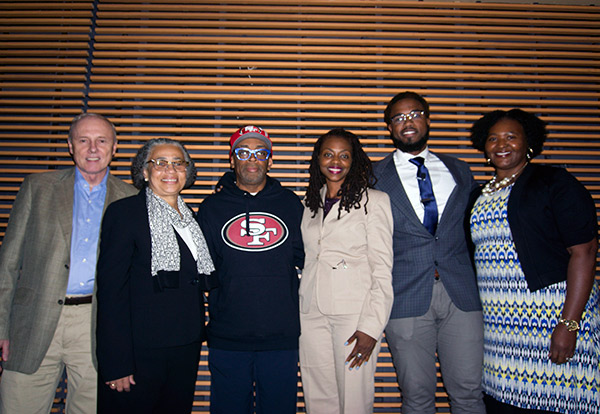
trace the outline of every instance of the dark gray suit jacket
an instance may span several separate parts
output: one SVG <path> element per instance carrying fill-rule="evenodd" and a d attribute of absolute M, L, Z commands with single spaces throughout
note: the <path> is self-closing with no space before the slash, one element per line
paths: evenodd
<path fill-rule="evenodd" d="M 25 178 L 13 206 L 7 230 L 0 251 L 0 339 L 10 339 L 10 358 L 4 365 L 7 369 L 29 374 L 37 370 L 49 347 L 61 313 L 66 292 L 69 274 L 75 168 L 31 175 Z M 138 192 L 134 187 L 109 174 L 107 181 L 107 188 L 104 209 L 113 201 Z"/>
<path fill-rule="evenodd" d="M 386 192 L 390 198 L 394 222 L 393 246 L 394 254 L 393 276 L 394 302 L 390 319 L 421 316 L 426 313 L 431 303 L 435 269 L 437 269 L 443 284 L 454 304 L 463 311 L 472 311 L 481 310 L 481 306 L 474 271 L 467 247 L 464 225 L 464 220 L 470 192 L 477 186 L 467 164 L 453 157 L 441 154 L 435 154 L 446 166 L 454 178 L 456 185 L 449 198 L 438 225 L 435 235 L 431 235 L 425 228 L 417 216 L 402 185 L 395 166 L 392 153 L 374 165 L 374 172 L 378 180 L 375 188 Z"/>

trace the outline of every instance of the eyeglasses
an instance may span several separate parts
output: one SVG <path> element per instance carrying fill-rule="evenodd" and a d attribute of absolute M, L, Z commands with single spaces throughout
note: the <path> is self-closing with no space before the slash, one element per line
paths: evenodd
<path fill-rule="evenodd" d="M 146 163 L 153 163 L 155 168 L 160 171 L 164 171 L 168 169 L 169 165 L 171 165 L 175 171 L 181 172 L 185 171 L 189 165 L 189 161 L 178 160 L 174 161 L 170 161 L 162 159 L 157 160 L 151 159 Z"/>
<path fill-rule="evenodd" d="M 402 113 L 403 114 L 399 114 L 392 118 L 392 123 L 397 124 L 401 123 L 407 120 L 418 119 L 424 116 L 425 112 L 421 111 L 413 110 L 406 114 Z"/>
<path fill-rule="evenodd" d="M 239 148 L 233 149 L 237 159 L 241 161 L 245 161 L 250 159 L 253 154 L 255 156 L 256 160 L 260 161 L 264 161 L 268 160 L 272 152 L 268 149 L 261 148 L 252 150 L 252 149 L 241 147 Z"/>

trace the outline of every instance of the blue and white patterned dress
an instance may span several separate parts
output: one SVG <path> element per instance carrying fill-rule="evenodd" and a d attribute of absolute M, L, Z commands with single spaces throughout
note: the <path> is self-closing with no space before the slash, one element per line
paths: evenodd
<path fill-rule="evenodd" d="M 521 267 L 507 219 L 507 205 L 512 185 L 489 195 L 481 195 L 474 206 L 470 218 L 471 235 L 476 247 L 475 258 L 479 291 L 483 307 L 484 325 L 484 360 L 483 383 L 484 392 L 502 402 L 523 408 L 553 411 L 570 414 L 596 414 L 600 412 L 600 369 L 598 365 L 600 357 L 600 296 L 598 287 L 595 283 L 582 318 L 575 354 L 570 362 L 559 365 L 552 363 L 548 357 L 551 333 L 561 315 L 566 291 L 566 282 L 560 282 L 534 292 L 529 290 Z"/>

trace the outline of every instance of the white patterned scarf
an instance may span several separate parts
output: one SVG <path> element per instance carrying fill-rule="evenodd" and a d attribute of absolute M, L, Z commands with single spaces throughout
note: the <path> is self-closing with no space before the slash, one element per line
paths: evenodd
<path fill-rule="evenodd" d="M 203 234 L 191 211 L 179 195 L 177 201 L 180 214 L 164 200 L 155 194 L 148 186 L 146 192 L 146 203 L 149 220 L 151 239 L 151 276 L 156 276 L 159 271 L 180 271 L 180 251 L 173 225 L 182 228 L 188 227 L 197 250 L 197 269 L 199 274 L 210 274 L 215 269 Z"/>

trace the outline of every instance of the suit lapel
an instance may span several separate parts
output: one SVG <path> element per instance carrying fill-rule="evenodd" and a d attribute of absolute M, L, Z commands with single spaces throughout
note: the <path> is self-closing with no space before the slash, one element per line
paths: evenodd
<path fill-rule="evenodd" d="M 118 192 L 113 180 L 119 179 L 111 175 L 109 171 L 107 171 L 108 176 L 107 179 L 107 184 L 105 200 L 103 208 L 103 213 L 105 212 L 107 207 L 114 201 L 120 199 L 123 195 Z"/>
<path fill-rule="evenodd" d="M 328 214 L 323 218 L 324 213 L 324 209 L 319 209 L 316 218 L 318 218 L 321 228 L 321 233 L 325 224 L 332 220 L 338 220 L 338 213 L 339 205 L 340 201 L 337 201 L 332 207 Z M 324 184 L 320 191 L 321 200 L 324 206 L 327 192 L 327 184 Z M 342 210 L 340 216 L 341 219 L 345 215 L 349 214 L 349 212 L 345 210 Z"/>
<path fill-rule="evenodd" d="M 62 230 L 63 236 L 66 241 L 67 245 L 70 245 L 72 231 L 73 209 L 75 167 L 65 171 L 65 174 L 56 182 L 54 192 L 56 199 L 54 206 L 56 209 L 55 214 L 57 215 L 58 221 Z"/>
<path fill-rule="evenodd" d="M 434 153 L 444 164 L 448 169 L 452 176 L 456 184 L 448 199 L 440 220 L 438 229 L 444 226 L 444 223 L 456 214 L 456 210 L 458 206 L 457 199 L 460 195 L 461 191 L 467 186 L 464 175 L 461 172 L 456 163 L 450 162 L 446 156 Z M 459 212 L 459 214 L 463 214 L 463 212 Z"/>
<path fill-rule="evenodd" d="M 322 235 L 326 232 L 331 232 L 335 228 L 328 224 L 332 221 L 338 221 L 338 213 L 339 205 L 340 201 L 337 201 L 332 207 L 328 214 L 324 217 L 324 209 L 322 208 L 318 210 L 316 218 L 317 218 L 320 228 L 320 234 Z M 327 192 L 327 186 L 325 183 L 322 188 L 320 194 L 324 206 Z M 344 209 L 343 209 L 340 214 L 339 218 L 341 219 L 350 213 Z"/>
<path fill-rule="evenodd" d="M 385 192 L 389 195 L 392 206 L 398 211 L 405 216 L 406 220 L 421 231 L 429 234 L 416 214 L 401 182 L 393 158 L 393 153 L 385 158 L 382 162 L 384 162 L 382 174 L 378 178 L 376 187 Z"/>

